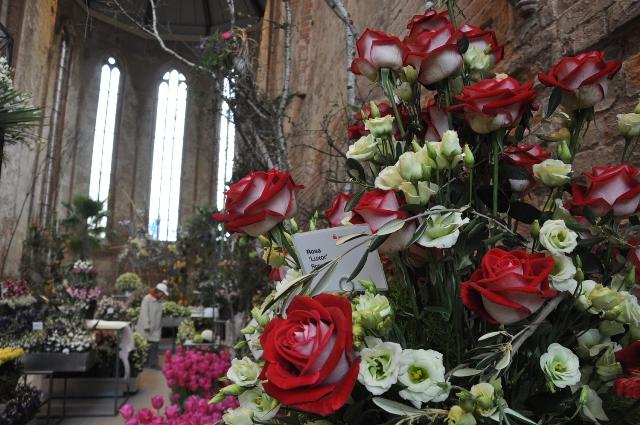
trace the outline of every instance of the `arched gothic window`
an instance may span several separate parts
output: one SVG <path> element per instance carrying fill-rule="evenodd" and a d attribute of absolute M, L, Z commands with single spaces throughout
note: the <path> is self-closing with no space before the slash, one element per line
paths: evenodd
<path fill-rule="evenodd" d="M 159 86 L 153 154 L 152 172 L 149 213 L 149 232 L 154 239 L 161 240 L 175 240 L 177 235 L 179 212 L 179 203 L 184 127 L 187 91 L 187 86 L 185 76 L 176 70 L 164 73 L 163 79 Z"/>
<path fill-rule="evenodd" d="M 120 72 L 115 59 L 110 56 L 101 67 L 100 86 L 94 134 L 90 178 L 89 193 L 90 197 L 104 202 L 106 208 L 108 201 L 112 163 L 114 139 L 116 123 L 120 76 Z M 106 226 L 106 217 L 102 224 Z"/>
<path fill-rule="evenodd" d="M 224 208 L 224 193 L 227 182 L 231 180 L 233 168 L 235 133 L 235 128 L 232 114 L 227 103 L 223 100 L 220 111 L 219 143 L 218 166 L 216 196 L 216 205 L 219 211 Z M 232 94 L 230 87 L 229 80 L 225 78 L 223 84 L 223 93 L 226 98 L 230 98 Z"/>

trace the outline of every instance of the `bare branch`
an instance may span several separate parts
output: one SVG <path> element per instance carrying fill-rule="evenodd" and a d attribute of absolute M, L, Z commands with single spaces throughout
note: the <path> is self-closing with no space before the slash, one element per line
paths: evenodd
<path fill-rule="evenodd" d="M 229 9 L 230 15 L 230 26 L 232 29 L 235 25 L 235 4 L 234 0 L 227 0 L 227 4 Z"/>
<path fill-rule="evenodd" d="M 283 0 L 285 12 L 285 21 L 283 25 L 284 31 L 284 63 L 282 91 L 277 109 L 277 116 L 279 121 L 277 128 L 276 141 L 281 153 L 281 166 L 285 169 L 289 169 L 286 140 L 284 134 L 284 118 L 287 105 L 289 100 L 290 90 L 290 84 L 292 61 L 292 17 L 290 0 Z"/>

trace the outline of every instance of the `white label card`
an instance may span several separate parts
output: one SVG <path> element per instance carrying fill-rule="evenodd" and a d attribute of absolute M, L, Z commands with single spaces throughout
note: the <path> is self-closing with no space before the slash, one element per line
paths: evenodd
<path fill-rule="evenodd" d="M 110 314 L 114 314 L 114 308 L 110 307 L 107 310 L 107 314 L 112 315 Z"/>
<path fill-rule="evenodd" d="M 362 286 L 357 283 L 358 280 L 371 280 L 379 290 L 387 290 L 388 287 L 379 255 L 376 251 L 369 253 L 367 261 L 362 269 L 351 283 L 347 280 L 367 251 L 369 244 L 369 238 L 365 236 L 350 240 L 340 245 L 336 245 L 337 241 L 349 235 L 365 234 L 370 235 L 370 228 L 366 225 L 350 225 L 292 235 L 294 246 L 304 274 L 309 273 L 326 263 L 331 261 L 344 254 L 334 267 L 322 272 L 313 279 L 311 287 L 315 288 L 322 279 L 322 287 L 320 291 L 312 290 L 314 295 L 320 292 L 332 292 L 358 290 L 363 290 Z"/>
<path fill-rule="evenodd" d="M 35 331 L 43 330 L 43 322 L 32 322 L 32 330 Z"/>

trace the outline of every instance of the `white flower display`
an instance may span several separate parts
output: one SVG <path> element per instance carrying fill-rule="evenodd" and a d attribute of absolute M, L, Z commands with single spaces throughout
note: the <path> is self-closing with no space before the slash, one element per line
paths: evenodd
<path fill-rule="evenodd" d="M 404 181 L 398 170 L 397 166 L 388 166 L 382 170 L 375 179 L 374 185 L 377 189 L 386 190 L 394 190 L 398 188 L 400 184 Z"/>
<path fill-rule="evenodd" d="M 547 350 L 540 358 L 540 366 L 546 377 L 549 384 L 552 388 L 563 388 L 577 384 L 580 380 L 581 375 L 579 358 L 569 349 L 557 343 L 552 343 Z"/>
<path fill-rule="evenodd" d="M 253 413 L 250 409 L 243 407 L 239 407 L 239 408 L 228 410 L 222 417 L 223 422 L 228 425 L 253 425 L 254 423 L 252 419 L 253 417 Z"/>
<path fill-rule="evenodd" d="M 424 218 L 427 224 L 424 232 L 417 242 L 420 245 L 424 247 L 446 248 L 450 248 L 455 245 L 459 236 L 461 227 L 469 222 L 469 218 L 462 218 L 462 214 L 458 212 L 444 212 L 440 214 L 430 214 Z M 444 206 L 435 206 L 429 211 L 445 210 Z"/>
<path fill-rule="evenodd" d="M 439 402 L 445 400 L 448 396 L 449 390 L 442 386 L 446 385 L 445 376 L 445 368 L 443 362 L 443 355 L 437 351 L 431 350 L 421 350 L 407 349 L 402 352 L 400 359 L 400 367 L 398 381 L 407 387 L 399 392 L 400 397 L 412 403 L 416 408 L 420 408 L 423 402 Z"/>
<path fill-rule="evenodd" d="M 364 385 L 368 391 L 374 395 L 379 395 L 384 393 L 396 383 L 398 379 L 400 357 L 402 353 L 402 348 L 399 344 L 391 342 L 384 342 L 378 338 L 366 337 L 365 339 L 367 346 L 360 351 L 361 360 L 358 377 L 358 381 Z"/>
<path fill-rule="evenodd" d="M 364 136 L 351 145 L 349 146 L 347 154 L 346 153 L 347 158 L 351 158 L 361 162 L 367 161 L 373 159 L 377 151 L 377 147 L 379 142 L 373 135 L 369 134 L 369 135 Z"/>
<path fill-rule="evenodd" d="M 261 370 L 260 365 L 256 363 L 246 356 L 241 359 L 232 359 L 231 366 L 227 372 L 226 376 L 234 383 L 243 387 L 255 386 L 257 384 Z"/>
<path fill-rule="evenodd" d="M 540 229 L 539 240 L 542 245 L 553 255 L 559 255 L 571 253 L 577 246 L 577 233 L 568 228 L 563 220 L 547 220 Z"/>
<path fill-rule="evenodd" d="M 248 408 L 252 413 L 254 419 L 260 422 L 265 422 L 271 420 L 278 412 L 280 408 L 279 402 L 274 398 L 269 395 L 261 388 L 255 388 L 243 392 L 237 397 L 241 408 Z"/>
<path fill-rule="evenodd" d="M 550 275 L 551 284 L 555 290 L 572 294 L 577 290 L 577 282 L 574 278 L 577 270 L 571 258 L 565 255 L 559 254 L 561 255 L 552 255 L 555 265 L 553 272 Z"/>
<path fill-rule="evenodd" d="M 408 182 L 404 182 L 399 185 L 398 189 L 403 192 L 407 204 L 422 205 L 426 205 L 431 197 L 438 192 L 438 185 L 434 183 L 425 181 L 420 181 L 415 184 Z"/>
<path fill-rule="evenodd" d="M 566 164 L 562 161 L 557 159 L 546 159 L 540 163 L 533 165 L 533 171 L 534 177 L 548 187 L 560 187 L 570 181 L 571 164 Z"/>

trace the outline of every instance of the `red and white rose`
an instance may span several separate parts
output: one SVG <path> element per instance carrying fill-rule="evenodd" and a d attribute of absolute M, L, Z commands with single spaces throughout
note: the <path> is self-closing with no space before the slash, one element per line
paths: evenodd
<path fill-rule="evenodd" d="M 352 72 L 359 75 L 363 75 L 373 81 L 377 80 L 378 70 L 382 68 L 398 69 L 402 67 L 403 63 L 404 45 L 398 37 L 390 35 L 380 31 L 370 29 L 366 29 L 364 33 L 361 35 L 356 44 L 358 55 L 352 62 L 351 67 Z"/>
<path fill-rule="evenodd" d="M 337 227 L 343 225 L 345 221 L 350 220 L 352 215 L 350 211 L 345 213 L 345 208 L 348 202 L 353 198 L 353 194 L 344 192 L 340 192 L 334 199 L 331 206 L 325 213 L 331 227 Z"/>
<path fill-rule="evenodd" d="M 252 236 L 258 236 L 267 232 L 284 220 L 293 216 L 296 211 L 295 191 L 303 188 L 292 180 L 290 174 L 276 169 L 267 172 L 259 171 L 250 173 L 232 185 L 226 193 L 225 213 L 213 214 L 214 219 L 225 223 L 225 229 L 230 232 L 245 233 Z"/>
<path fill-rule="evenodd" d="M 353 346 L 351 303 L 346 298 L 334 295 L 322 294 L 313 298 L 305 296 L 298 296 L 294 298 L 287 310 L 286 318 L 276 317 L 269 322 L 260 338 L 265 364 L 261 377 L 265 391 L 284 405 L 304 411 L 324 416 L 330 415 L 345 405 L 351 394 L 358 376 L 360 359 L 355 357 Z"/>
<path fill-rule="evenodd" d="M 538 144 L 524 144 L 516 146 L 509 146 L 503 151 L 502 159 L 509 164 L 520 167 L 526 170 L 529 175 L 529 179 L 516 179 L 510 178 L 509 181 L 512 191 L 517 192 L 521 192 L 526 190 L 534 184 L 533 173 L 533 165 L 538 164 L 551 157 L 551 153 L 547 151 Z"/>
<path fill-rule="evenodd" d="M 580 212 L 585 207 L 589 207 L 596 216 L 603 216 L 612 212 L 614 216 L 628 216 L 638 211 L 640 200 L 640 183 L 638 179 L 639 169 L 630 164 L 624 163 L 616 165 L 593 167 L 591 173 L 582 173 L 586 180 L 586 185 L 575 182 L 572 187 L 573 200 L 567 204 L 572 210 Z"/>
<path fill-rule="evenodd" d="M 558 64 L 551 68 L 547 74 L 539 73 L 538 78 L 541 83 L 547 86 L 563 89 L 563 105 L 571 110 L 589 108 L 603 100 L 607 93 L 608 83 L 621 68 L 621 61 L 606 61 L 602 52 L 598 51 L 591 51 L 572 57 L 563 57 Z"/>
<path fill-rule="evenodd" d="M 445 26 L 449 25 L 450 21 L 448 11 L 444 10 L 440 12 L 432 9 L 428 9 L 421 15 L 414 15 L 407 24 L 408 34 L 404 41 L 407 42 L 413 42 L 418 36 L 424 32 L 432 32 L 440 29 Z"/>
<path fill-rule="evenodd" d="M 481 28 L 468 24 L 466 24 L 459 28 L 459 33 L 469 41 L 467 49 L 463 55 L 465 64 L 469 69 L 476 70 L 487 70 L 497 63 L 502 60 L 504 53 L 504 46 L 499 46 L 495 33 L 490 30 L 482 30 Z"/>
<path fill-rule="evenodd" d="M 445 131 L 450 130 L 448 120 L 447 112 L 440 108 L 435 97 L 428 99 L 426 106 L 422 110 L 422 117 L 427 127 L 426 134 L 426 140 L 436 142 L 440 141 Z"/>
<path fill-rule="evenodd" d="M 536 96 L 532 81 L 521 85 L 516 79 L 506 76 L 498 76 L 491 79 L 483 80 L 473 85 L 464 87 L 461 95 L 455 96 L 459 103 L 449 108 L 453 111 L 463 111 L 467 122 L 476 133 L 486 134 L 502 128 L 508 129 L 516 126 L 526 110 L 533 107 Z"/>
<path fill-rule="evenodd" d="M 547 299 L 554 298 L 558 292 L 549 285 L 549 275 L 554 271 L 554 261 L 552 257 L 541 253 L 530 254 L 523 250 L 505 251 L 499 248 L 493 248 L 486 253 L 482 259 L 480 267 L 473 273 L 469 280 L 462 283 L 461 294 L 464 305 L 487 321 L 494 324 L 512 324 L 528 317 L 539 309 Z"/>
<path fill-rule="evenodd" d="M 458 43 L 455 30 L 451 24 L 446 24 L 433 31 L 423 31 L 410 41 L 405 39 L 406 51 L 404 55 L 404 64 L 413 66 L 418 72 L 418 81 L 426 86 L 439 82 L 449 77 L 458 72 L 463 63 L 463 58 L 459 52 Z"/>

